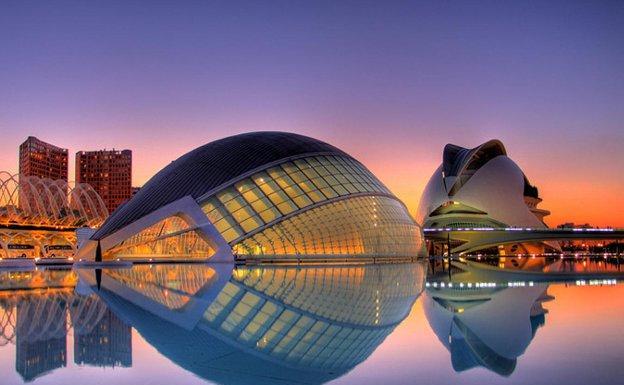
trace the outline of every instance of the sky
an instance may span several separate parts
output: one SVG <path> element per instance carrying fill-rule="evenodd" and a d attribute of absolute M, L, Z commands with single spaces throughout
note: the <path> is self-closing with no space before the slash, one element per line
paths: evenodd
<path fill-rule="evenodd" d="M 445 143 L 472 147 L 494 138 L 502 140 L 510 154 L 540 191 L 543 207 L 553 212 L 545 221 L 552 226 L 567 221 L 624 227 L 624 176 L 624 2 L 526 1 L 434 1 L 428 2 L 370 1 L 22 1 L 0 0 L 0 170 L 17 172 L 17 148 L 30 134 L 70 150 L 70 180 L 76 150 L 133 149 L 133 185 L 141 185 L 169 162 L 201 144 L 241 132 L 271 130 L 295 132 L 321 139 L 346 151 L 369 167 L 415 213 L 423 187 L 440 162 Z"/>

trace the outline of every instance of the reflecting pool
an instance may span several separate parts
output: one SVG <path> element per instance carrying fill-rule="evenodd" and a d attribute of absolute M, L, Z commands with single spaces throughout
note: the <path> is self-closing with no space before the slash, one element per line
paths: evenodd
<path fill-rule="evenodd" d="M 525 281 L 485 280 L 481 276 L 433 274 L 426 263 L 376 265 L 288 266 L 235 266 L 227 264 L 136 265 L 131 268 L 20 271 L 0 271 L 0 368 L 3 384 L 37 383 L 42 384 L 365 384 L 462 383 L 603 384 L 620 383 L 624 370 L 620 362 L 624 347 L 624 287 L 616 275 L 590 280 Z"/>

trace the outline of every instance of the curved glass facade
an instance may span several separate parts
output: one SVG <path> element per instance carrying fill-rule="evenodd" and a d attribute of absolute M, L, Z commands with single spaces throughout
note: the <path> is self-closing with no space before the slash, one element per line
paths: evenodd
<path fill-rule="evenodd" d="M 239 254 L 284 256 L 299 255 L 316 255 L 320 256 L 341 255 L 398 256 L 409 256 L 416 255 L 422 245 L 416 227 L 400 202 L 392 198 L 373 196 L 358 196 L 320 206 L 284 220 L 234 245 L 234 251 Z"/>
<path fill-rule="evenodd" d="M 339 156 L 315 156 L 285 162 L 237 182 L 205 200 L 201 206 L 209 219 L 232 246 L 236 254 L 249 256 L 344 255 L 412 256 L 418 254 L 423 244 L 417 227 L 402 204 L 392 196 L 389 190 L 362 165 L 351 158 Z"/>
<path fill-rule="evenodd" d="M 222 148 L 219 141 L 196 149 L 165 168 L 149 182 L 149 186 L 120 209 L 131 212 L 127 218 L 118 213 L 90 238 L 89 253 L 95 256 L 98 243 L 105 259 L 121 257 L 150 259 L 158 257 L 236 259 L 283 259 L 349 257 L 417 257 L 424 254 L 422 233 L 402 202 L 362 164 L 340 150 L 312 139 L 289 135 L 258 134 L 225 140 L 226 146 Z M 258 153 L 259 149 L 253 149 L 254 138 L 265 140 L 269 154 Z M 292 148 L 282 148 L 290 140 Z M 236 153 L 251 145 L 247 152 Z M 143 212 L 151 215 L 140 217 Z M 153 202 L 162 202 L 159 207 Z"/>
<path fill-rule="evenodd" d="M 139 256 L 152 258 L 156 258 L 164 256 L 179 255 L 191 258 L 204 258 L 213 254 L 214 250 L 201 238 L 197 232 L 193 231 L 183 219 L 177 216 L 173 216 L 160 221 L 123 241 L 109 252 L 119 257 L 135 257 Z"/>
<path fill-rule="evenodd" d="M 246 178 L 219 192 L 205 201 L 202 206 L 208 217 L 228 242 L 236 241 L 259 228 L 297 211 L 328 200 L 353 194 L 390 194 L 389 190 L 364 167 L 353 159 L 336 156 L 316 156 L 286 162 Z"/>

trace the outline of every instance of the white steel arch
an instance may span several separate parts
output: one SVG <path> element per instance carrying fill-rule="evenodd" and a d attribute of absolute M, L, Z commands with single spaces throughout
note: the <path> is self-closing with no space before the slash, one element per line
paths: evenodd
<path fill-rule="evenodd" d="M 13 175 L 5 171 L 0 171 L 0 225 L 11 226 L 29 225 L 40 226 L 65 226 L 69 227 L 84 226 L 97 227 L 108 217 L 108 211 L 103 201 L 97 192 L 88 184 L 78 184 L 72 188 L 66 181 L 30 176 Z"/>

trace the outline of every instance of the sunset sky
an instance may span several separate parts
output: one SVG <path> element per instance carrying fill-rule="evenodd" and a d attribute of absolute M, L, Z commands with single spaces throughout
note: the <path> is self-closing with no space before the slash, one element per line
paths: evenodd
<path fill-rule="evenodd" d="M 301 133 L 332 143 L 364 163 L 415 211 L 424 185 L 441 161 L 443 146 L 448 142 L 471 147 L 493 138 L 502 139 L 509 153 L 540 191 L 544 208 L 553 211 L 547 222 L 553 226 L 565 221 L 624 227 L 624 72 L 624 2 L 523 1 L 459 2 L 346 1 L 152 2 L 17 1 L 3 0 L 0 5 L 0 170 L 17 171 L 17 147 L 29 134 L 70 150 L 71 177 L 75 151 L 108 148 L 133 149 L 133 185 L 141 185 L 170 161 L 201 144 L 237 133 L 260 130 L 277 130 Z"/>

